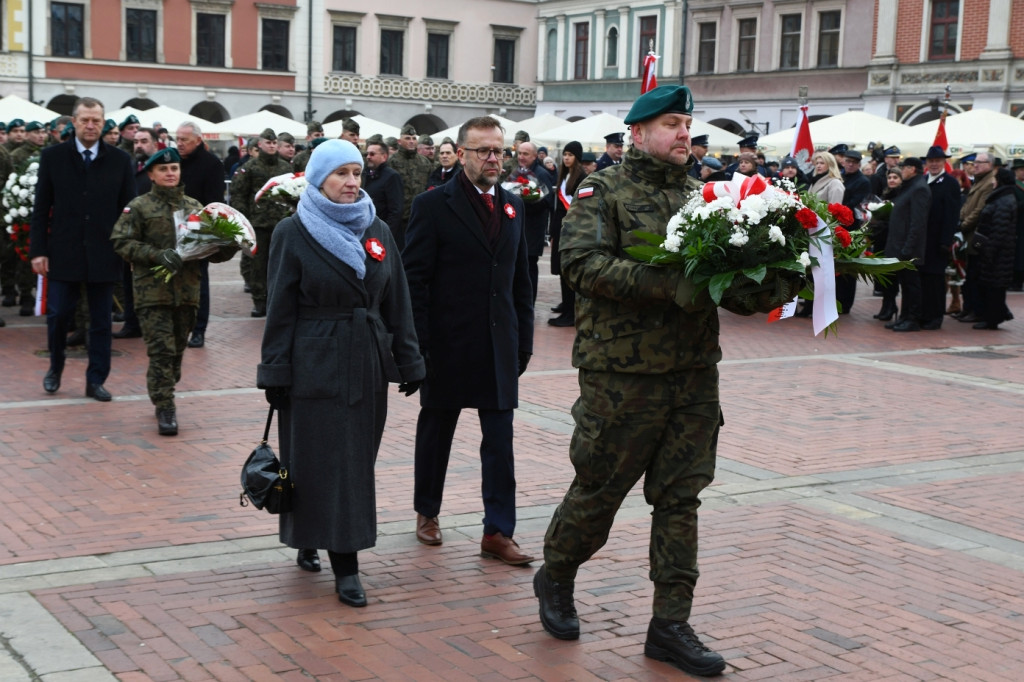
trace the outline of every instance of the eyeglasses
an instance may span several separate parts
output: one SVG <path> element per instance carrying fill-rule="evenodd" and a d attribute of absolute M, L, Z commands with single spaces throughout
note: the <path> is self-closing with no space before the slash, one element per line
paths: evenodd
<path fill-rule="evenodd" d="M 484 161 L 490 158 L 492 154 L 498 159 L 501 159 L 504 150 L 500 148 L 474 148 L 462 147 L 466 151 L 475 152 L 478 159 Z"/>

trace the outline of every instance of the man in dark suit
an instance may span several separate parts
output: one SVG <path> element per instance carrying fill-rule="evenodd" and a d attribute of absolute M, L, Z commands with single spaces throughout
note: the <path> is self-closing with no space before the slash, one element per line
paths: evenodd
<path fill-rule="evenodd" d="M 539 280 L 539 260 L 544 250 L 546 234 L 550 217 L 554 209 L 555 192 L 548 191 L 548 195 L 535 201 L 525 202 L 526 226 L 530 278 L 533 289 L 532 301 L 535 305 Z M 535 180 L 539 188 L 545 187 L 552 188 L 555 182 L 554 178 L 540 162 L 538 158 L 536 145 L 532 142 L 521 142 L 517 153 L 518 167 L 514 167 L 509 177 L 509 181 L 515 181 L 520 177 Z"/>
<path fill-rule="evenodd" d="M 181 184 L 184 185 L 186 195 L 195 199 L 205 206 L 214 202 L 224 202 L 225 185 L 224 181 L 223 166 L 219 159 L 208 150 L 202 138 L 201 128 L 193 122 L 187 120 L 177 128 L 175 138 L 177 150 L 181 158 Z M 200 302 L 195 324 L 187 345 L 191 348 L 199 348 L 204 346 L 210 311 L 209 262 L 206 258 L 200 261 Z"/>
<path fill-rule="evenodd" d="M 860 170 L 862 155 L 858 150 L 846 149 L 843 155 L 843 181 L 845 186 L 842 204 L 851 210 L 854 215 L 854 224 L 848 229 L 853 230 L 860 229 L 862 223 L 861 212 L 861 205 L 867 200 L 871 193 L 871 185 L 869 180 Z M 857 280 L 856 275 L 838 275 L 836 282 L 836 299 L 841 307 L 840 314 L 848 314 L 852 309 L 855 297 Z"/>
<path fill-rule="evenodd" d="M 123 260 L 114 252 L 110 238 L 113 226 L 125 205 L 135 196 L 134 167 L 128 154 L 101 141 L 100 136 L 104 123 L 104 106 L 94 98 L 81 98 L 74 104 L 72 116 L 74 134 L 67 142 L 44 149 L 41 155 L 31 229 L 30 257 L 34 271 L 48 278 L 47 320 L 50 367 L 42 383 L 49 394 L 59 390 L 64 363 L 68 328 L 78 300 L 81 284 L 85 284 L 90 320 L 88 335 L 88 364 L 86 372 L 86 396 L 105 402 L 112 398 L 103 385 L 109 375 L 111 360 L 111 320 L 114 283 L 121 278 Z"/>
<path fill-rule="evenodd" d="M 622 161 L 624 141 L 624 133 L 619 132 L 609 134 L 603 137 L 606 141 L 606 151 L 601 157 L 597 159 L 597 170 L 601 170 L 613 165 L 619 165 Z"/>
<path fill-rule="evenodd" d="M 429 371 L 420 393 L 421 408 L 416 431 L 414 508 L 417 513 L 417 540 L 428 545 L 441 545 L 442 539 L 438 521 L 451 445 L 460 411 L 464 408 L 478 409 L 481 431 L 482 494 L 485 512 L 481 555 L 513 565 L 527 564 L 534 558 L 522 552 L 512 538 L 516 524 L 513 446 L 513 414 L 518 402 L 518 378 L 525 370 L 532 352 L 533 330 L 532 286 L 529 278 L 524 206 L 522 200 L 497 186 L 502 168 L 503 129 L 495 119 L 485 117 L 470 119 L 459 129 L 457 153 L 464 170 L 450 181 L 415 198 L 411 207 L 407 245 L 403 252 L 418 337 Z"/>
<path fill-rule="evenodd" d="M 960 186 L 958 180 L 945 172 L 946 161 L 949 157 L 940 146 L 931 146 L 925 157 L 927 169 L 927 184 L 931 192 L 931 206 L 927 215 L 926 244 L 923 262 L 918 264 L 921 280 L 922 316 L 921 329 L 936 330 L 941 328 L 946 306 L 946 294 L 945 271 L 950 259 L 950 250 L 956 230 L 960 205 Z"/>
<path fill-rule="evenodd" d="M 374 205 L 377 214 L 388 226 L 392 231 L 400 229 L 404 202 L 404 194 L 403 181 L 400 175 L 388 165 L 389 149 L 379 137 L 369 139 L 366 146 L 365 171 L 362 176 L 362 188 L 366 191 Z"/>

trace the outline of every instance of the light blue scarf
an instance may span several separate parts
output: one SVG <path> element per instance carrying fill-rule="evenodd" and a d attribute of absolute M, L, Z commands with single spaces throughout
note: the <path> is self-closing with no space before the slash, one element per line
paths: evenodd
<path fill-rule="evenodd" d="M 310 184 L 299 199 L 297 214 L 302 223 L 317 242 L 344 263 L 353 268 L 360 280 L 364 278 L 366 269 L 365 262 L 366 252 L 362 243 L 363 236 L 376 217 L 375 208 L 367 193 L 361 189 L 357 201 L 351 204 L 339 204 L 331 201 L 321 193 L 319 189 Z"/>

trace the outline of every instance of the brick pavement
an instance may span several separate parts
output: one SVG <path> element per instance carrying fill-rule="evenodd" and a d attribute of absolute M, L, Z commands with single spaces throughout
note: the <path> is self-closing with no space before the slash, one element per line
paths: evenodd
<path fill-rule="evenodd" d="M 237 468 L 257 439 L 266 413 L 261 393 L 252 388 L 262 322 L 250 319 L 235 262 L 213 267 L 215 303 L 206 348 L 187 352 L 179 394 L 180 437 L 158 438 L 145 389 L 145 352 L 140 340 L 116 341 L 110 405 L 82 398 L 85 358 L 69 358 L 63 389 L 54 397 L 42 393 L 45 336 L 42 322 L 0 309 L 8 325 L 0 331 L 0 456 L 7 477 L 0 521 L 0 680 L 370 680 L 662 680 L 685 676 L 641 655 L 652 593 L 646 570 L 649 511 L 638 488 L 625 502 L 606 548 L 581 570 L 576 590 L 584 634 L 578 642 L 559 642 L 545 635 L 537 622 L 531 568 L 512 568 L 479 559 L 479 431 L 474 414 L 465 414 L 456 436 L 442 516 L 446 545 L 427 549 L 412 538 L 411 481 L 416 402 L 393 393 L 378 469 L 379 543 L 360 557 L 370 605 L 360 611 L 337 604 L 329 574 L 303 574 L 277 542 L 275 519 L 238 506 Z M 722 316 L 724 426 L 717 481 L 705 494 L 695 626 L 729 660 L 732 679 L 1015 680 L 1024 662 L 1018 643 L 1024 635 L 1024 519 L 1018 507 L 1024 440 L 1018 425 L 1024 401 L 1024 322 L 1014 321 L 998 332 L 981 332 L 949 320 L 941 331 L 894 335 L 870 318 L 880 303 L 864 288 L 836 338 L 812 337 L 809 321 Z M 573 474 L 566 458 L 577 379 L 569 361 L 573 331 L 546 326 L 558 283 L 547 275 L 538 300 L 536 354 L 522 382 L 516 433 L 520 545 L 539 554 L 546 523 Z M 1010 306 L 1024 315 L 1024 295 L 1010 294 Z"/>

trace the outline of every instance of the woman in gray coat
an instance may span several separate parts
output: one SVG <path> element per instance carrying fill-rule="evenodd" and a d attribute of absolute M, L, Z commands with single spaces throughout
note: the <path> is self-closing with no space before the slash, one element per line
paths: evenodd
<path fill-rule="evenodd" d="M 412 318 L 408 288 L 398 249 L 386 224 L 376 217 L 373 203 L 359 185 L 363 161 L 358 149 L 344 140 L 331 140 L 316 147 L 305 170 L 309 186 L 300 199 L 296 215 L 279 222 L 274 231 L 269 252 L 268 309 L 256 385 L 266 390 L 267 400 L 280 411 L 279 430 L 281 457 L 295 486 L 293 511 L 280 515 L 280 540 L 299 551 L 298 564 L 306 570 L 320 570 L 315 547 L 328 549 L 340 602 L 363 607 L 367 601 L 358 576 L 357 551 L 376 545 L 376 517 L 374 466 L 386 419 L 388 382 L 400 382 L 399 390 L 412 396 L 426 374 Z"/>

